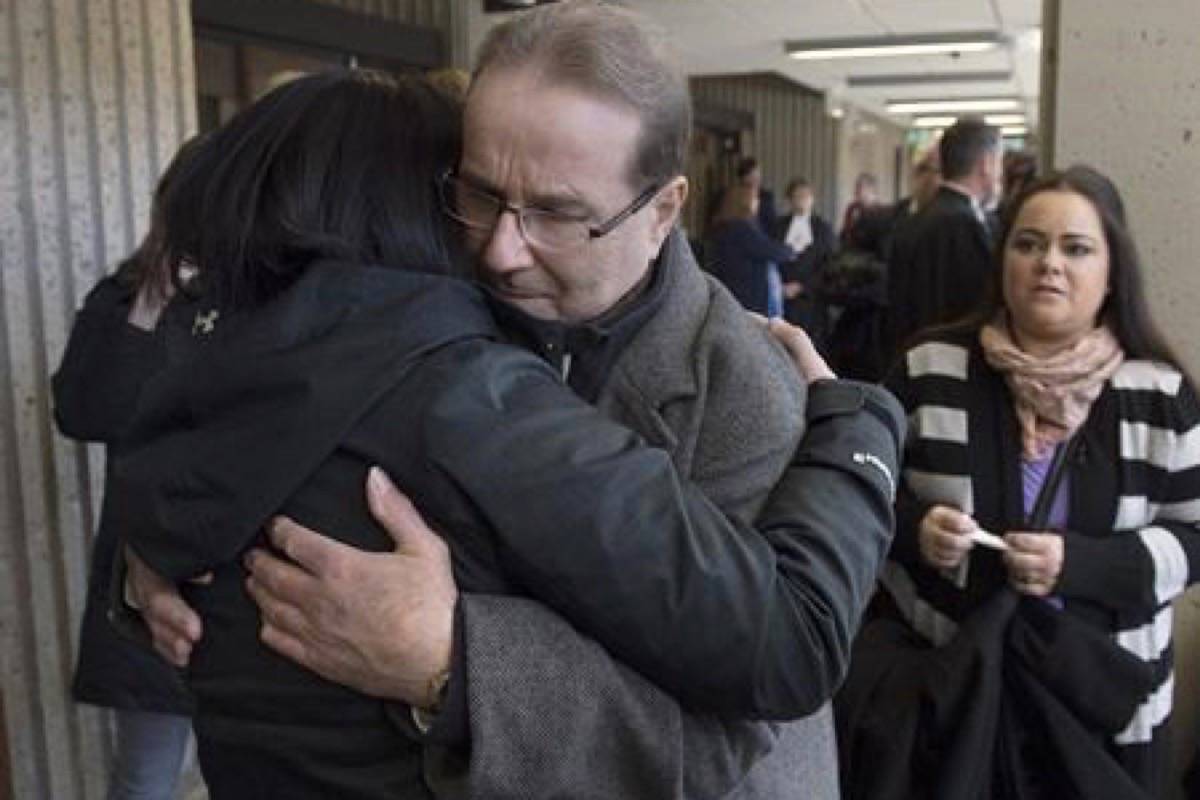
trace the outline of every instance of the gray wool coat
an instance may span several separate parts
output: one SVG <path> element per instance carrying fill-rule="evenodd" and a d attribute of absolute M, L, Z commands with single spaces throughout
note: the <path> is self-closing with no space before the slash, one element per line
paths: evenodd
<path fill-rule="evenodd" d="M 725 719 L 689 711 L 544 606 L 524 598 L 466 595 L 461 597 L 471 746 L 468 755 L 428 747 L 426 776 L 437 797 L 486 800 L 559 798 L 584 799 L 800 798 L 822 800 L 837 798 L 837 765 L 832 718 L 828 704 L 808 719 L 783 724 Z M 786 354 L 719 283 L 700 271 L 682 234 L 673 233 L 656 268 L 666 269 L 666 302 L 622 352 L 598 400 L 600 409 L 671 453 L 681 476 L 694 482 L 727 514 L 752 521 L 794 454 L 803 431 L 805 390 Z"/>

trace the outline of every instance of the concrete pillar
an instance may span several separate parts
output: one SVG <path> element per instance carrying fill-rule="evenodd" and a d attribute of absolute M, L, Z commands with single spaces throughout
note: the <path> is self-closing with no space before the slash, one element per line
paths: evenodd
<path fill-rule="evenodd" d="M 146 227 L 152 185 L 177 146 L 195 128 L 194 69 L 188 0 L 0 0 L 0 675 L 15 798 L 101 798 L 110 743 L 105 715 L 74 706 L 68 693 L 86 587 L 87 566 L 102 480 L 101 453 L 60 438 L 52 427 L 47 377 L 59 360 L 75 310 L 88 288 L 134 245 Z"/>
<path fill-rule="evenodd" d="M 0 800 L 11 800 L 12 794 L 11 766 L 9 762 L 9 751 L 4 710 L 5 705 L 4 701 L 3 688 L 0 686 Z"/>
<path fill-rule="evenodd" d="M 1111 176 L 1122 192 L 1145 267 L 1151 305 L 1156 318 L 1196 379 L 1200 377 L 1200 272 L 1195 265 L 1200 250 L 1200 217 L 1196 206 L 1200 193 L 1200 21 L 1194 0 L 1162 0 L 1133 4 L 1123 0 L 1048 0 L 1044 63 L 1047 70 L 1050 160 L 1058 167 L 1085 161 Z M 1200 725 L 1200 595 L 1193 591 L 1176 603 L 1176 753 L 1180 766 L 1195 753 Z"/>
<path fill-rule="evenodd" d="M 1058 50 L 1051 159 L 1059 167 L 1082 161 L 1094 165 L 1114 179 L 1123 194 L 1146 267 L 1151 301 L 1158 319 L 1193 371 L 1200 371 L 1200 318 L 1194 312 L 1200 301 L 1200 271 L 1193 267 L 1200 240 L 1195 202 L 1200 196 L 1200 20 L 1194 0 L 1162 0 L 1134 5 L 1122 0 L 1059 0 L 1058 41 L 1045 44 Z"/>

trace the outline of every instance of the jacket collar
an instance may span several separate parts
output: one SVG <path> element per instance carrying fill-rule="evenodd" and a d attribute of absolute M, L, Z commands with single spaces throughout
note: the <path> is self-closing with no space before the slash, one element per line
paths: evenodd
<path fill-rule="evenodd" d="M 669 236 L 661 255 L 651 266 L 646 280 L 628 296 L 601 316 L 586 322 L 572 324 L 532 317 L 483 286 L 489 305 L 502 330 L 514 342 L 540 355 L 561 373 L 566 372 L 567 381 L 583 399 L 594 401 L 614 364 L 642 327 L 661 309 L 673 283 L 673 274 L 679 268 L 674 243 L 684 238 L 676 231 Z"/>
<path fill-rule="evenodd" d="M 660 268 L 662 275 L 661 298 L 657 311 L 623 349 L 613 369 L 612 383 L 614 388 L 621 382 L 630 383 L 655 408 L 673 399 L 694 396 L 699 389 L 693 363 L 680 363 L 679 353 L 690 352 L 692 343 L 698 340 L 707 317 L 707 308 L 710 301 L 710 288 L 684 235 L 676 229 L 669 237 L 660 260 Z"/>
<path fill-rule="evenodd" d="M 945 209 L 953 209 L 958 213 L 970 214 L 978 224 L 977 229 L 980 240 L 990 253 L 992 245 L 992 227 L 987 213 L 972 195 L 965 189 L 957 185 L 944 182 L 940 185 L 937 195 L 930 205 L 939 205 Z"/>
<path fill-rule="evenodd" d="M 181 332 L 197 346 L 226 341 L 235 342 L 239 355 L 267 354 L 289 349 L 318 338 L 336 326 L 364 327 L 379 333 L 390 349 L 400 350 L 433 346 L 448 340 L 480 335 L 495 337 L 495 326 L 477 292 L 467 282 L 435 274 L 322 259 L 311 264 L 299 279 L 270 302 L 249 312 L 232 312 L 215 304 L 202 294 L 189 303 L 185 316 L 180 317 Z M 454 314 L 440 313 L 450 307 Z"/>

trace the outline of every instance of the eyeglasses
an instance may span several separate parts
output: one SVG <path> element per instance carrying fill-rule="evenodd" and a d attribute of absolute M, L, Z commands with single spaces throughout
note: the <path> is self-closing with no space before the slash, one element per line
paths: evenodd
<path fill-rule="evenodd" d="M 647 205 L 663 187 L 662 183 L 653 184 L 640 193 L 629 205 L 607 220 L 595 226 L 590 225 L 586 219 L 547 210 L 518 206 L 459 177 L 451 170 L 442 174 L 437 182 L 444 212 L 451 218 L 473 231 L 492 233 L 505 211 L 515 214 L 522 237 L 532 246 L 548 250 L 568 250 L 608 234 Z"/>

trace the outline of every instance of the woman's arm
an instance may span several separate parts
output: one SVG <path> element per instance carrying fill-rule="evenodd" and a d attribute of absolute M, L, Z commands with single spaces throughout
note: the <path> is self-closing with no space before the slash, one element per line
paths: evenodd
<path fill-rule="evenodd" d="M 457 491 L 496 533 L 504 572 L 656 683 L 695 707 L 746 715 L 793 717 L 816 709 L 840 679 L 854 628 L 891 534 L 891 502 L 903 421 L 893 399 L 876 387 L 836 383 L 813 389 L 809 410 L 810 430 L 757 527 L 732 522 L 695 487 L 680 480 L 670 457 L 575 398 L 548 367 L 519 351 L 479 343 L 476 360 L 457 361 L 452 347 L 439 352 L 443 370 L 455 379 L 444 383 L 428 367 L 414 372 L 445 390 L 400 392 L 401 404 L 376 411 L 387 425 L 404 427 L 406 414 L 420 421 L 422 471 Z M 153 457 L 140 466 L 136 450 L 122 462 L 123 490 L 146 501 L 130 504 L 121 528 L 147 562 L 179 579 L 237 557 L 248 541 L 240 528 L 257 529 L 279 503 L 261 494 L 212 506 L 208 515 L 187 514 L 192 491 L 234 495 L 254 481 L 238 460 L 194 459 L 196 447 L 217 448 L 213 429 L 187 427 L 155 442 Z"/>
<path fill-rule="evenodd" d="M 807 435 L 759 521 L 758 530 L 729 521 L 697 488 L 679 481 L 665 452 L 645 447 L 624 429 L 603 423 L 584 403 L 566 403 L 558 391 L 545 396 L 535 381 L 510 398 L 498 415 L 465 410 L 460 398 L 442 398 L 430 430 L 429 454 L 500 533 L 501 557 L 506 574 L 692 708 L 783 719 L 811 712 L 825 700 L 841 677 L 857 621 L 890 538 L 892 501 L 903 422 L 893 398 L 878 388 L 837 382 L 813 388 Z M 477 386 L 476 397 L 496 397 L 495 387 Z"/>
<path fill-rule="evenodd" d="M 755 259 L 785 263 L 792 260 L 796 255 L 795 251 L 788 245 L 770 238 L 754 221 L 743 221 L 738 223 L 740 243 L 746 254 Z"/>
<path fill-rule="evenodd" d="M 543 796 L 562 791 L 575 773 L 558 755 L 566 750 L 587 761 L 590 774 L 601 775 L 610 796 L 723 797 L 777 744 L 772 725 L 693 713 L 545 607 L 529 598 L 460 595 L 460 632 L 448 695 L 429 735 L 431 742 L 455 749 L 470 747 L 469 759 L 431 757 L 430 778 L 470 787 L 474 795 L 493 797 Z M 396 569 L 414 569 L 417 562 L 388 554 L 363 554 L 319 536 L 305 535 L 306 544 L 323 549 L 331 558 L 315 592 L 288 593 L 293 581 L 279 579 L 296 569 L 262 551 L 253 556 L 254 590 L 271 631 L 266 643 L 281 642 L 280 631 L 302 618 L 307 629 L 292 629 L 287 634 L 299 647 L 283 651 L 335 681 L 373 692 L 409 670 L 412 654 L 426 650 L 425 634 L 391 612 L 404 605 L 389 598 L 390 587 L 439 583 L 438 577 L 396 572 L 393 580 L 367 581 L 359 565 L 392 563 Z M 764 515 L 828 528 L 828 536 L 852 544 L 843 551 L 845 577 L 813 581 L 813 594 L 845 580 L 857 589 L 827 603 L 845 615 L 845 629 L 813 644 L 814 668 L 795 663 L 786 678 L 807 684 L 816 704 L 831 693 L 844 667 L 847 647 L 888 541 L 886 513 L 874 519 L 839 512 L 865 496 L 879 499 L 861 505 L 886 510 L 888 490 L 846 468 L 835 456 L 843 444 L 853 450 L 857 432 L 878 422 L 854 386 L 822 383 L 814 387 L 808 447 L 802 450 L 808 478 L 776 493 Z M 824 798 L 828 781 L 810 761 L 833 756 L 827 717 L 799 724 L 800 749 L 772 768 L 800 770 L 792 779 Z M 373 508 L 398 542 L 416 540 L 411 510 L 391 513 L 373 500 Z M 352 608 L 360 591 L 369 595 L 372 623 L 361 622 L 362 613 L 327 615 L 328 608 Z M 363 655 L 347 668 L 348 651 Z M 368 665 L 383 671 L 376 676 L 362 672 Z M 408 709 L 399 709 L 398 721 L 407 723 Z M 597 729 L 610 734 L 599 738 L 587 733 Z M 292 541 L 275 543 L 292 553 Z M 294 611 L 275 616 L 275 606 Z M 335 630 L 320 630 L 332 618 Z"/>
<path fill-rule="evenodd" d="M 1167 401 L 1161 438 L 1170 445 L 1147 459 L 1145 472 L 1161 471 L 1165 474 L 1153 482 L 1154 487 L 1143 500 L 1149 504 L 1152 520 L 1132 531 L 1064 532 L 1063 566 L 1055 591 L 1064 595 L 1084 598 L 1116 610 L 1154 609 L 1170 601 L 1200 578 L 1200 406 L 1192 388 L 1184 379 L 1177 394 Z"/>
<path fill-rule="evenodd" d="M 1200 521 L 1184 522 L 1167 520 L 1160 517 L 1155 523 L 1135 531 L 1096 536 L 1075 532 L 1063 532 L 1063 566 L 1054 592 L 1067 596 L 1083 598 L 1118 611 L 1152 609 L 1170 602 L 1200 577 Z"/>
<path fill-rule="evenodd" d="M 145 381 L 162 367 L 165 357 L 161 341 L 148 330 L 129 321 L 133 309 L 139 307 L 135 299 L 135 289 L 115 274 L 101 280 L 90 292 L 75 319 L 63 357 L 51 383 L 56 423 L 64 435 L 87 441 L 111 442 L 121 437 L 132 418 L 138 396 Z"/>

